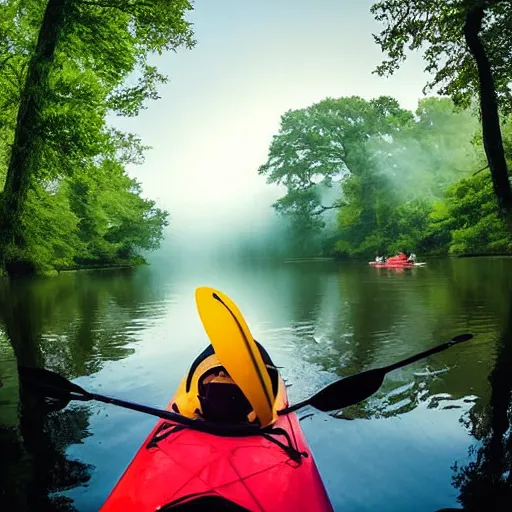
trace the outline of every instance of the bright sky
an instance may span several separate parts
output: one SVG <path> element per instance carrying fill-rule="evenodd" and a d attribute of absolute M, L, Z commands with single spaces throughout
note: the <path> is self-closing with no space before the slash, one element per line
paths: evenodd
<path fill-rule="evenodd" d="M 268 215 L 268 206 L 277 193 L 257 173 L 258 166 L 265 162 L 271 137 L 278 132 L 280 117 L 286 110 L 305 107 L 328 96 L 335 97 L 358 95 L 368 99 L 384 94 L 395 96 L 404 107 L 414 110 L 426 80 L 420 55 L 413 55 L 392 79 L 383 79 L 371 73 L 381 59 L 381 54 L 371 35 L 380 29 L 369 12 L 370 0 L 197 0 L 191 17 L 198 43 L 192 51 L 181 50 L 158 59 L 161 70 L 170 76 L 170 82 L 161 88 L 162 99 L 154 103 L 136 119 L 123 120 L 119 123 L 122 128 L 138 133 L 145 143 L 152 146 L 144 165 L 134 170 L 133 174 L 142 182 L 145 195 L 157 200 L 160 206 L 171 210 L 173 231 L 205 230 L 226 222 L 230 216 L 240 220 L 250 213 L 253 219 Z"/>

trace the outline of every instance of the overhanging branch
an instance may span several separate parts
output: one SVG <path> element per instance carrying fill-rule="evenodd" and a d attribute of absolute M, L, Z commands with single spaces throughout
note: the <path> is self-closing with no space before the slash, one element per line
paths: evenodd
<path fill-rule="evenodd" d="M 314 210 L 313 214 L 318 215 L 323 213 L 326 211 L 334 209 L 339 209 L 346 205 L 344 204 L 346 203 L 335 203 L 335 204 L 328 206 L 323 205 L 319 205 L 315 211 Z"/>
<path fill-rule="evenodd" d="M 487 164 L 487 165 L 473 173 L 472 175 L 474 176 L 485 170 L 489 168 L 489 164 Z"/>
<path fill-rule="evenodd" d="M 130 14 L 133 12 L 132 8 L 143 7 L 151 8 L 155 6 L 153 6 L 147 3 L 143 2 L 129 3 L 101 1 L 97 1 L 81 0 L 81 4 L 95 7 L 117 9 Z"/>

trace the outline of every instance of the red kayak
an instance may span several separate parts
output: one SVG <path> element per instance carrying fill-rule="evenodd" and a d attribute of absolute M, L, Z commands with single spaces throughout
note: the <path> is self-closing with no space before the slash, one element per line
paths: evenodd
<path fill-rule="evenodd" d="M 102 508 L 101 512 L 189 511 L 200 510 L 272 512 L 301 511 L 321 512 L 333 510 L 313 457 L 294 412 L 278 417 L 269 434 L 239 436 L 233 437 L 201 432 L 167 420 L 159 420 L 112 491 Z M 211 346 L 198 357 L 181 383 L 167 409 L 201 421 L 244 422 L 250 415 L 250 406 L 218 360 Z M 260 344 L 277 399 L 275 405 L 278 410 L 288 406 L 288 398 L 283 380 Z"/>
<path fill-rule="evenodd" d="M 374 262 L 369 262 L 370 265 L 375 267 L 378 268 L 412 268 L 415 266 L 413 263 L 391 262 L 382 263 Z"/>
<path fill-rule="evenodd" d="M 391 260 L 391 258 L 386 261 L 387 262 L 382 262 L 370 261 L 368 265 L 378 268 L 392 268 L 407 269 L 411 268 L 422 267 L 427 264 L 424 262 L 417 262 L 413 263 L 405 261 L 397 260 Z"/>

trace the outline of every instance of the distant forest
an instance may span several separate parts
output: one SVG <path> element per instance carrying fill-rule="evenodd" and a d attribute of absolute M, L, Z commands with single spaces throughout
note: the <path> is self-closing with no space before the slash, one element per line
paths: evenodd
<path fill-rule="evenodd" d="M 291 223 L 296 254 L 370 258 L 378 254 L 393 254 L 404 249 L 423 255 L 512 252 L 512 240 L 505 221 L 499 210 L 483 147 L 477 115 L 468 109 L 458 110 L 449 98 L 428 98 L 420 101 L 414 113 L 401 108 L 394 98 L 383 97 L 368 101 L 357 97 L 326 99 L 305 109 L 290 111 L 282 116 L 280 132 L 273 139 L 267 162 L 258 171 L 272 183 L 286 184 L 287 194 L 279 199 L 273 207 Z M 512 163 L 512 120 L 503 121 L 503 135 L 508 164 Z"/>
<path fill-rule="evenodd" d="M 159 209 L 153 201 L 142 197 L 140 184 L 126 173 L 126 164 L 141 163 L 146 148 L 135 134 L 120 132 L 107 123 L 107 116 L 135 116 L 152 100 L 158 99 L 157 87 L 168 79 L 146 61 L 150 54 L 194 46 L 193 32 L 184 17 L 193 7 L 185 0 L 104 1 L 54 0 L 5 0 L 0 3 L 0 185 L 3 189 L 0 195 L 0 272 L 11 274 L 50 273 L 66 267 L 142 262 L 141 251 L 158 248 L 168 221 L 168 212 Z"/>
<path fill-rule="evenodd" d="M 258 170 L 269 182 L 284 184 L 288 192 L 273 205 L 291 224 L 297 254 L 372 257 L 375 253 L 388 254 L 404 249 L 426 254 L 512 253 L 512 193 L 510 174 L 512 158 L 512 62 L 511 46 L 512 3 L 506 0 L 423 2 L 404 0 L 382 0 L 373 4 L 370 10 L 382 31 L 373 37 L 385 56 L 374 72 L 381 76 L 390 76 L 402 65 L 409 51 L 421 51 L 430 80 L 424 89 L 434 91 L 441 97 L 421 99 L 415 113 L 402 109 L 395 99 L 383 96 L 369 101 L 358 97 L 328 98 L 307 108 L 283 113 L 279 132 L 272 141 L 267 160 Z"/>

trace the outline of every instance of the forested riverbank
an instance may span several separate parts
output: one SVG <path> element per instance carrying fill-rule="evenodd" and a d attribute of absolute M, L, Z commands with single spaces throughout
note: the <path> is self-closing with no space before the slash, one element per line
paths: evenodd
<path fill-rule="evenodd" d="M 274 205 L 275 210 L 286 218 L 294 235 L 296 255 L 330 255 L 338 257 L 373 257 L 375 253 L 390 254 L 404 249 L 427 255 L 508 254 L 512 252 L 512 191 L 510 176 L 512 160 L 512 63 L 509 50 L 511 3 L 498 0 L 483 2 L 448 2 L 437 4 L 381 0 L 369 9 L 380 26 L 373 38 L 383 52 L 383 61 L 372 71 L 381 76 L 391 76 L 400 68 L 411 50 L 421 51 L 428 76 L 424 91 L 433 91 L 441 96 L 421 99 L 415 112 L 403 108 L 395 98 L 383 96 L 369 100 L 358 96 L 328 98 L 304 108 L 286 111 L 282 116 L 280 128 L 270 144 L 267 161 L 260 166 L 259 173 L 267 178 L 267 182 L 284 186 L 286 192 Z"/>
<path fill-rule="evenodd" d="M 501 1 L 433 7 L 425 4 L 412 7 L 403 0 L 376 2 L 370 10 L 383 29 L 373 37 L 383 52 L 384 60 L 374 71 L 383 77 L 394 73 L 405 59 L 407 42 L 424 52 L 425 65 L 430 74 L 428 87 L 442 96 L 421 98 L 415 111 L 407 109 L 391 96 L 368 98 L 353 96 L 330 98 L 285 112 L 259 171 L 270 183 L 284 185 L 286 192 L 273 206 L 285 218 L 277 232 L 287 231 L 274 245 L 270 235 L 258 242 L 265 252 L 278 258 L 298 256 L 327 256 L 364 259 L 405 249 L 424 256 L 512 253 L 512 193 L 509 170 L 512 158 L 512 96 L 510 88 L 511 64 L 506 37 L 511 12 L 509 3 Z M 171 50 L 192 48 L 195 44 L 192 28 L 186 17 L 192 6 L 187 0 L 138 2 L 55 0 L 7 0 L 0 5 L 0 192 L 0 272 L 11 274 L 51 273 L 57 269 L 144 263 L 142 252 L 159 248 L 170 214 L 144 195 L 141 184 L 128 173 L 129 167 L 143 162 L 147 147 L 137 134 L 116 129 L 116 117 L 135 117 L 159 96 L 159 86 L 168 80 L 152 62 L 152 56 Z M 237 241 L 241 253 L 253 256 L 254 237 L 248 236 L 246 241 Z"/>
<path fill-rule="evenodd" d="M 152 100 L 158 99 L 158 86 L 168 79 L 147 60 L 151 54 L 194 46 L 191 27 L 184 17 L 192 6 L 184 0 L 169 3 L 158 0 L 143 2 L 79 2 L 71 0 L 27 1 L 8 0 L 0 5 L 0 181 L 1 191 L 0 226 L 0 270 L 12 274 L 47 273 L 59 268 L 136 264 L 145 261 L 140 252 L 159 247 L 169 214 L 143 195 L 141 185 L 127 173 L 127 166 L 142 163 L 147 148 L 137 135 L 115 129 L 115 116 L 136 116 Z"/>
<path fill-rule="evenodd" d="M 297 254 L 318 254 L 339 257 L 371 258 L 378 254 L 393 254 L 405 248 L 422 255 L 512 254 L 512 239 L 503 218 L 500 214 L 486 160 L 475 109 L 457 109 L 449 98 L 428 98 L 420 101 L 415 113 L 402 108 L 394 98 L 383 97 L 368 101 L 357 97 L 327 99 L 304 109 L 286 112 L 282 117 L 280 131 L 274 138 L 270 147 L 268 160 L 259 170 L 272 183 L 286 184 L 287 193 L 274 204 L 275 208 L 287 218 L 293 228 Z M 503 123 L 503 140 L 508 163 L 512 162 L 512 121 L 507 117 Z"/>

